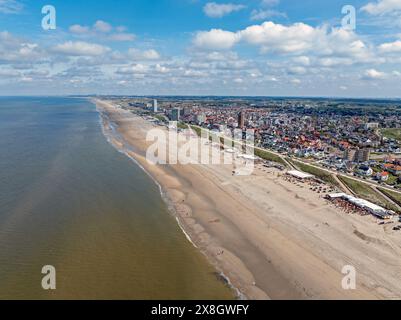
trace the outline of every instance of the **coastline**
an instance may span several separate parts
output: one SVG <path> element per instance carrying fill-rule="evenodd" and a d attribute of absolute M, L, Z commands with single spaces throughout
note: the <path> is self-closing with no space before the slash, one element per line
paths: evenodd
<path fill-rule="evenodd" d="M 158 186 L 160 194 L 163 200 L 166 204 L 170 213 L 175 217 L 178 226 L 185 236 L 188 241 L 193 245 L 196 250 L 200 250 L 206 257 L 209 262 L 213 265 L 221 280 L 225 282 L 228 286 L 232 290 L 235 297 L 240 300 L 245 300 L 246 298 L 243 293 L 232 284 L 228 276 L 227 277 L 221 269 L 215 264 L 205 252 L 201 250 L 191 238 L 191 237 L 187 232 L 180 219 L 173 203 L 164 190 L 162 186 L 158 181 L 137 159 L 124 149 L 124 147 L 115 141 L 111 135 L 116 133 L 116 132 L 114 127 L 108 116 L 101 110 L 99 108 L 96 100 L 91 100 L 92 103 L 95 104 L 97 110 L 99 114 L 100 123 L 103 134 L 109 143 L 119 152 L 125 155 L 137 165 L 151 178 L 154 183 Z M 107 132 L 110 127 L 112 132 L 112 133 Z"/>
<path fill-rule="evenodd" d="M 109 118 L 122 140 L 109 142 L 137 163 L 158 185 L 164 199 L 176 218 L 179 226 L 194 246 L 202 252 L 215 267 L 241 295 L 249 299 L 380 299 L 382 293 L 393 295 L 394 289 L 376 292 L 367 286 L 368 281 L 364 282 L 356 291 L 346 291 L 341 288 L 341 280 L 343 276 L 339 264 L 342 258 L 346 264 L 348 257 L 333 257 L 331 261 L 315 241 L 317 235 L 306 234 L 310 239 L 302 239 L 302 232 L 295 230 L 287 218 L 276 221 L 277 214 L 267 201 L 264 208 L 253 202 L 251 196 L 233 181 L 228 181 L 229 177 L 226 168 L 213 169 L 208 166 L 182 165 L 170 166 L 151 166 L 146 160 L 143 153 L 146 148 L 146 143 L 143 133 L 152 126 L 144 120 L 128 112 L 116 108 L 111 104 L 105 101 L 96 100 L 95 103 L 100 114 Z M 252 176 L 247 183 L 260 178 Z M 102 128 L 107 130 L 103 121 Z M 359 250 L 360 243 L 355 243 Z M 294 192 L 289 190 L 287 196 Z M 274 179 L 279 176 L 273 173 Z M 266 209 L 271 209 L 266 215 Z M 298 199 L 300 204 L 304 200 Z M 272 190 L 273 194 L 278 190 Z"/>

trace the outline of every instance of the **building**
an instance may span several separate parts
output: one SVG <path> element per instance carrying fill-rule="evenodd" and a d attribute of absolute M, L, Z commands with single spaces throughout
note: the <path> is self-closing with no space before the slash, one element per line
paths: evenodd
<path fill-rule="evenodd" d="M 375 129 L 379 128 L 379 123 L 366 123 L 365 125 L 365 129 L 367 130 L 371 129 Z"/>
<path fill-rule="evenodd" d="M 242 111 L 238 114 L 238 127 L 242 129 L 245 127 L 245 113 L 246 112 Z"/>
<path fill-rule="evenodd" d="M 179 121 L 180 119 L 180 108 L 176 108 L 172 110 L 171 113 L 171 119 L 169 120 L 175 121 Z"/>
<path fill-rule="evenodd" d="M 385 171 L 381 172 L 379 172 L 376 174 L 376 178 L 378 181 L 382 181 L 383 182 L 388 181 L 389 177 L 389 173 Z"/>
<path fill-rule="evenodd" d="M 300 180 L 311 179 L 315 178 L 314 177 L 313 175 L 309 174 L 296 170 L 291 170 L 293 171 L 288 171 L 287 174 L 291 175 L 291 176 L 296 178 Z"/>
<path fill-rule="evenodd" d="M 156 113 L 158 112 L 158 102 L 155 98 L 153 101 L 152 107 L 153 105 L 153 112 Z"/>
<path fill-rule="evenodd" d="M 346 149 L 344 152 L 344 159 L 353 162 L 365 162 L 369 160 L 370 156 L 370 149 L 366 148 L 364 149 Z"/>
<path fill-rule="evenodd" d="M 196 115 L 195 120 L 195 122 L 199 125 L 201 125 L 206 122 L 206 115 L 203 113 Z"/>
<path fill-rule="evenodd" d="M 187 107 L 185 107 L 182 112 L 182 115 L 185 116 L 190 116 L 192 111 L 191 108 Z"/>
<path fill-rule="evenodd" d="M 382 219 L 391 219 L 392 216 L 391 211 L 387 210 L 384 208 L 364 199 L 353 197 L 355 196 L 348 195 L 344 193 L 335 193 L 337 194 L 332 194 L 328 195 L 329 200 L 330 199 L 335 199 L 340 198 L 347 201 L 360 208 L 365 210 L 378 217 Z"/>
<path fill-rule="evenodd" d="M 358 172 L 362 175 L 367 176 L 372 176 L 373 172 L 372 168 L 370 168 L 370 167 L 366 165 L 363 165 L 358 168 Z"/>

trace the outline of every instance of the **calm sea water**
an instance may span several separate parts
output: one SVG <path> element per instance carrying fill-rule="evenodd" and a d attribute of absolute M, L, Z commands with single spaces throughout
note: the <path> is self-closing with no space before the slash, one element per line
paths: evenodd
<path fill-rule="evenodd" d="M 103 136 L 98 114 L 92 104 L 84 99 L 62 98 L 0 98 L 0 298 L 35 299 L 70 298 L 85 299 L 223 299 L 233 297 L 232 291 L 220 280 L 203 255 L 194 248 L 187 240 L 161 198 L 158 187 L 137 165 L 113 148 Z M 57 272 L 57 288 L 54 292 L 41 289 L 41 270 L 44 265 L 53 265 Z"/>

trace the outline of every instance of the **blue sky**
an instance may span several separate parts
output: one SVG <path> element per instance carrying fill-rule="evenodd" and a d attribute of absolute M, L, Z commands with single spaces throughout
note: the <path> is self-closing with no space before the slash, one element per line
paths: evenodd
<path fill-rule="evenodd" d="M 401 97 L 401 0 L 329 0 L 325 1 L 311 0 L 213 0 L 164 0 L 74 1 L 0 0 L 0 95 L 116 94 L 149 95 L 260 95 L 372 97 Z M 56 10 L 56 30 L 42 30 L 42 6 L 51 4 Z M 356 9 L 356 30 L 350 30 L 342 26 L 342 7 L 347 4 Z"/>

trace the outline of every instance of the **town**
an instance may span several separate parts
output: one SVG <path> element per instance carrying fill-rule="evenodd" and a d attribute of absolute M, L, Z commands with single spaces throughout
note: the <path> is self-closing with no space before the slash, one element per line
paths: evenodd
<path fill-rule="evenodd" d="M 372 202 L 372 206 L 379 205 L 391 212 L 401 212 L 401 178 L 401 103 L 397 101 L 344 99 L 285 98 L 191 97 L 116 97 L 116 102 L 123 108 L 152 119 L 159 125 L 167 125 L 168 121 L 176 121 L 181 129 L 190 128 L 224 132 L 242 129 L 244 138 L 247 132 L 252 132 L 254 136 L 255 155 L 270 165 L 306 173 L 336 188 L 340 195 L 344 192 L 359 199 Z"/>

